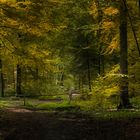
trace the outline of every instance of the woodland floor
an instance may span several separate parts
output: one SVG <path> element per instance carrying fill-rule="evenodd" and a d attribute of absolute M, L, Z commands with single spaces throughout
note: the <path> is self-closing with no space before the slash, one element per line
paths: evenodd
<path fill-rule="evenodd" d="M 118 119 L 102 119 L 90 118 L 86 116 L 71 114 L 60 112 L 35 111 L 19 108 L 6 108 L 8 109 L 0 110 L 0 140 L 140 140 L 140 118 Z"/>

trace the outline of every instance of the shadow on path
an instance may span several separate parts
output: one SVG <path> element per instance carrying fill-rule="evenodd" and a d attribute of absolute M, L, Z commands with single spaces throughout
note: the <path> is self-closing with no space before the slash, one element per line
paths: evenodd
<path fill-rule="evenodd" d="M 11 108 L 13 109 L 9 109 L 2 111 L 1 109 L 0 114 L 0 140 L 139 140 L 140 136 L 140 119 L 118 120 L 107 120 L 91 119 L 84 117 L 80 116 L 76 116 L 72 114 L 64 114 L 57 112 L 50 112 L 32 111 L 24 109 L 19 109 Z"/>

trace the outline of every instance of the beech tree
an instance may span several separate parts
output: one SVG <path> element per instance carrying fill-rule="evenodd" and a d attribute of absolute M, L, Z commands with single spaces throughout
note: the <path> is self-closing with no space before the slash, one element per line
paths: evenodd
<path fill-rule="evenodd" d="M 129 108 L 130 106 L 130 104 L 128 94 L 128 47 L 127 30 L 128 15 L 127 11 L 128 12 L 126 7 L 125 2 L 126 1 L 122 0 L 120 2 L 120 71 L 121 75 L 122 79 L 121 77 L 120 90 L 120 103 L 119 108 Z"/>

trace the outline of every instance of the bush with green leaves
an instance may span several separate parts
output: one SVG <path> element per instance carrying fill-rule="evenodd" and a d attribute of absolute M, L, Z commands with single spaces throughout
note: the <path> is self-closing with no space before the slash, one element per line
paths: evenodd
<path fill-rule="evenodd" d="M 92 99 L 91 99 L 93 103 L 93 106 L 96 108 L 113 108 L 117 106 L 119 102 L 119 83 L 121 75 L 119 73 L 119 65 L 117 65 L 113 67 L 112 70 L 106 73 L 105 76 L 98 76 L 94 82 L 93 80 L 92 89 Z"/>
<path fill-rule="evenodd" d="M 130 65 L 129 70 L 130 76 L 129 80 L 130 78 L 129 83 L 129 92 L 131 97 L 138 96 L 140 95 L 140 59 L 133 61 L 134 65 Z"/>
<path fill-rule="evenodd" d="M 80 91 L 80 95 L 81 93 L 80 99 L 85 100 L 89 100 L 91 98 L 91 94 L 89 90 L 89 87 L 85 85 L 84 85 L 82 89 Z"/>
<path fill-rule="evenodd" d="M 52 95 L 65 94 L 65 88 L 62 86 L 56 84 L 56 83 L 48 81 L 49 80 L 40 79 L 38 80 L 31 80 L 27 82 L 29 83 L 25 82 L 27 83 L 22 85 L 22 89 L 23 93 L 27 94 L 25 95 L 34 96 L 48 95 Z"/>

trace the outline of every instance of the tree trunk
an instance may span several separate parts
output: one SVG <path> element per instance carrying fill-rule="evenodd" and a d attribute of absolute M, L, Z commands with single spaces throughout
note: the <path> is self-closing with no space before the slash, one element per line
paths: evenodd
<path fill-rule="evenodd" d="M 99 28 L 97 32 L 97 36 L 98 46 L 99 51 L 98 54 L 99 52 L 98 65 L 98 73 L 101 74 L 102 74 L 102 53 L 101 55 L 102 48 L 101 44 L 102 46 L 102 44 L 100 40 L 101 32 L 101 23 L 103 15 L 100 4 L 98 0 L 94 1 L 96 2 L 96 4 L 98 12 L 98 16 L 97 21 L 99 25 Z"/>
<path fill-rule="evenodd" d="M 64 72 L 61 72 L 60 77 L 60 86 L 63 86 L 64 84 Z"/>
<path fill-rule="evenodd" d="M 0 58 L 0 93 L 1 97 L 4 97 L 4 81 L 2 67 L 2 60 Z"/>
<path fill-rule="evenodd" d="M 16 84 L 16 92 L 17 96 L 20 95 L 21 95 L 21 68 L 19 64 L 17 66 L 17 71 Z"/>
<path fill-rule="evenodd" d="M 120 104 L 118 108 L 129 108 L 130 106 L 130 104 L 128 94 L 128 62 L 127 55 L 128 51 L 127 36 L 127 10 L 123 1 L 124 0 L 121 0 L 120 5 L 120 73 L 122 77 L 120 83 Z"/>
<path fill-rule="evenodd" d="M 81 75 L 79 73 L 78 84 L 78 88 L 80 92 L 81 89 Z"/>
<path fill-rule="evenodd" d="M 140 0 L 139 1 L 139 17 L 140 15 Z"/>
<path fill-rule="evenodd" d="M 39 71 L 37 67 L 36 66 L 35 73 L 35 77 L 34 75 L 35 80 L 38 80 L 39 78 Z"/>
<path fill-rule="evenodd" d="M 13 77 L 13 90 L 16 91 L 15 88 L 16 90 L 16 78 L 15 71 L 15 67 L 13 65 L 13 73 L 12 71 Z"/>
<path fill-rule="evenodd" d="M 105 65 L 104 56 L 102 54 L 102 73 L 104 77 L 105 69 Z"/>
<path fill-rule="evenodd" d="M 88 80 L 89 90 L 91 93 L 91 78 L 90 65 L 89 54 L 87 49 L 87 64 L 88 76 Z"/>

